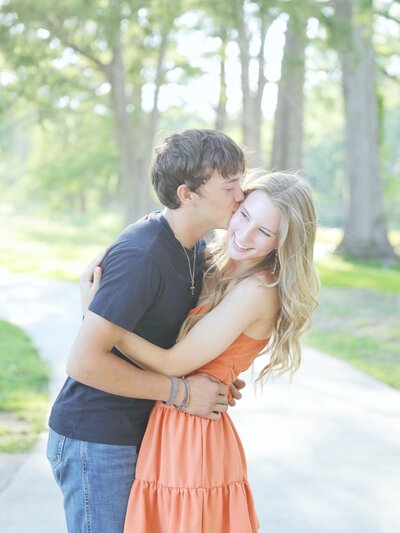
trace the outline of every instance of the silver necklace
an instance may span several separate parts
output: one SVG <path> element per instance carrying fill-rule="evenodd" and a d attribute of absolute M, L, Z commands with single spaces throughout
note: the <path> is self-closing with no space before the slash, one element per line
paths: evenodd
<path fill-rule="evenodd" d="M 191 282 L 191 284 L 190 288 L 192 296 L 194 296 L 195 286 L 194 278 L 195 276 L 196 256 L 196 246 L 195 244 L 194 251 L 193 266 L 191 266 L 190 261 L 190 259 L 186 250 L 182 244 L 180 243 L 187 259 L 188 263 L 189 270 Z"/>

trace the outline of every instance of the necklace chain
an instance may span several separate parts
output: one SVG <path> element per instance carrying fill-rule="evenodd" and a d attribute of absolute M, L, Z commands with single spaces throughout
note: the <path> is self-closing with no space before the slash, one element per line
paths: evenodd
<path fill-rule="evenodd" d="M 189 256 L 184 246 L 181 244 L 183 250 L 187 259 L 188 263 L 189 270 L 191 282 L 191 284 L 190 288 L 192 296 L 194 296 L 195 286 L 194 278 L 195 276 L 196 256 L 196 244 L 194 248 L 193 266 L 191 266 Z"/>

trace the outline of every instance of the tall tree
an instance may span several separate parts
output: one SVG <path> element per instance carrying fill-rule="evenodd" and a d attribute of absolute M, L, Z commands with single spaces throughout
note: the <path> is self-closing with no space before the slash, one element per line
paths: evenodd
<path fill-rule="evenodd" d="M 92 98 L 108 84 L 110 97 L 109 111 L 114 119 L 119 158 L 120 192 L 121 204 L 126 220 L 131 220 L 147 211 L 151 206 L 147 169 L 158 118 L 158 100 L 161 87 L 165 82 L 168 71 L 175 68 L 177 62 L 171 61 L 167 69 L 165 59 L 176 17 L 180 14 L 180 2 L 171 4 L 164 0 L 150 0 L 143 8 L 143 3 L 136 0 L 112 0 L 83 3 L 78 0 L 61 1 L 56 4 L 49 0 L 39 3 L 29 0 L 17 0 L 2 6 L 0 19 L 2 35 L 7 34 L 9 41 L 13 43 L 13 53 L 9 61 L 18 62 L 19 72 L 25 72 L 20 67 L 32 66 L 34 45 L 38 43 L 44 48 L 42 35 L 46 35 L 46 54 L 49 60 L 35 73 L 32 83 L 36 88 L 35 98 L 40 94 L 40 88 L 46 86 L 49 93 L 60 91 L 58 73 L 74 72 L 75 84 L 75 95 L 65 94 L 70 98 L 80 98 L 79 92 L 86 83 L 86 96 L 91 93 Z M 153 103 L 150 112 L 144 106 L 143 92 L 153 87 Z M 18 46 L 20 40 L 25 46 Z M 57 107 L 57 97 L 53 103 Z"/>
<path fill-rule="evenodd" d="M 335 0 L 336 16 L 336 38 L 341 63 L 346 120 L 346 161 L 345 170 L 347 181 L 345 224 L 344 237 L 339 248 L 352 257 L 365 258 L 373 257 L 390 258 L 395 256 L 394 251 L 388 239 L 384 210 L 382 181 L 380 174 L 377 96 L 375 82 L 375 53 L 372 40 L 373 26 L 372 0 Z"/>
<path fill-rule="evenodd" d="M 212 56 L 214 60 L 218 61 L 219 67 L 219 76 L 218 101 L 214 108 L 215 114 L 214 127 L 218 130 L 224 130 L 226 126 L 227 112 L 228 90 L 227 83 L 226 70 L 228 57 L 227 54 L 227 49 L 233 38 L 233 33 L 235 25 L 232 7 L 230 2 L 226 1 L 215 2 L 215 0 L 188 0 L 188 6 L 193 8 L 198 13 L 199 19 L 199 23 L 197 27 L 206 35 L 219 40 L 219 45 L 215 52 L 207 54 L 208 58 Z"/>
<path fill-rule="evenodd" d="M 228 41 L 228 33 L 225 27 L 221 27 L 219 33 L 221 41 L 220 45 L 219 54 L 220 71 L 219 80 L 219 97 L 218 104 L 216 110 L 215 128 L 221 131 L 225 128 L 227 111 L 227 92 L 226 69 L 226 61 L 227 57 L 226 52 Z"/>
<path fill-rule="evenodd" d="M 291 13 L 288 19 L 280 80 L 278 84 L 278 96 L 275 117 L 271 167 L 278 170 L 293 169 L 300 169 L 302 162 L 303 134 L 304 83 L 305 73 L 305 55 L 307 18 L 302 15 L 301 17 Z"/>
<path fill-rule="evenodd" d="M 274 18 L 270 12 L 271 2 L 266 1 L 250 2 L 243 0 L 235 0 L 233 5 L 236 34 L 236 38 L 239 50 L 241 69 L 242 107 L 242 121 L 243 143 L 250 151 L 249 158 L 252 166 L 259 166 L 261 162 L 261 129 L 263 117 L 262 108 L 262 100 L 267 80 L 265 74 L 265 41 L 268 29 Z M 258 42 L 258 53 L 251 53 L 251 45 L 255 38 Z M 248 9 L 251 3 L 252 14 L 249 14 Z M 251 72 L 257 72 L 256 76 L 252 76 Z M 249 25 L 249 19 L 253 21 Z"/>

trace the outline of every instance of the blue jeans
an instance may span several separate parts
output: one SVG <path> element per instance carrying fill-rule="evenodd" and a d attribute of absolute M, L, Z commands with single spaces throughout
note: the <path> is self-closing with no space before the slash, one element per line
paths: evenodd
<path fill-rule="evenodd" d="M 109 445 L 81 441 L 62 436 L 50 429 L 47 451 L 47 457 L 51 465 L 54 476 L 63 493 L 65 514 L 69 533 L 122 533 L 128 500 L 134 477 L 137 455 L 136 446 Z"/>

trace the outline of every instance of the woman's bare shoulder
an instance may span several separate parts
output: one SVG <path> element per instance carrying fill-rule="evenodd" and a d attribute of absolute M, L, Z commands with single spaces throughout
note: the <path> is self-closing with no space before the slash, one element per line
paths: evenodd
<path fill-rule="evenodd" d="M 262 273 L 258 273 L 242 280 L 233 288 L 230 294 L 234 297 L 238 297 L 249 302 L 250 304 L 264 305 L 268 307 L 273 303 L 278 302 L 279 296 L 279 292 L 277 286 L 268 286 L 271 282 L 267 274 Z"/>

